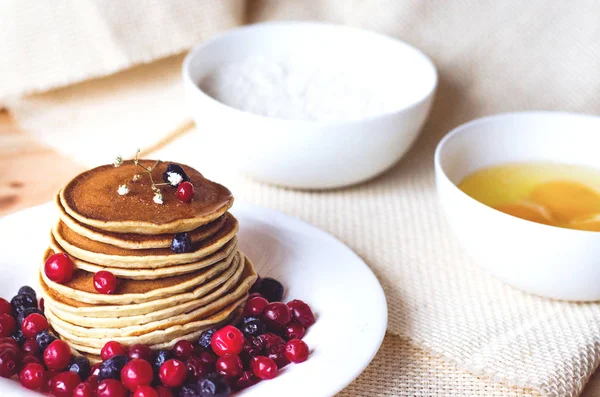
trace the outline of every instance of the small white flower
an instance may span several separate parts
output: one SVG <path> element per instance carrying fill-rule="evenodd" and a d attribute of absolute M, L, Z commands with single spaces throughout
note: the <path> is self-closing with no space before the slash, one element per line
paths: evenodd
<path fill-rule="evenodd" d="M 139 180 L 140 176 L 139 174 L 135 174 L 132 179 L 133 182 L 137 182 Z"/>
<path fill-rule="evenodd" d="M 182 182 L 183 178 L 179 173 L 173 172 L 169 172 L 168 174 L 168 178 L 167 178 L 170 184 L 170 185 L 175 187 L 179 185 Z"/>
<path fill-rule="evenodd" d="M 160 191 L 156 191 L 155 196 L 154 194 L 153 201 L 157 204 L 162 205 L 163 203 L 163 196 L 161 192 Z"/>
<path fill-rule="evenodd" d="M 123 164 L 123 160 L 121 156 L 117 156 L 113 162 L 114 167 L 119 167 Z"/>
<path fill-rule="evenodd" d="M 118 187 L 117 193 L 122 196 L 125 195 L 127 195 L 129 193 L 129 189 L 127 185 L 123 184 Z"/>

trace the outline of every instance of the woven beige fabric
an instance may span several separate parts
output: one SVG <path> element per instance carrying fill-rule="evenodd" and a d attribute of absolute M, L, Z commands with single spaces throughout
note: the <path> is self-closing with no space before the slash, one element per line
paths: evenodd
<path fill-rule="evenodd" d="M 357 187 L 326 192 L 299 192 L 263 185 L 238 175 L 203 146 L 200 132 L 183 137 L 156 154 L 163 159 L 175 159 L 199 167 L 205 174 L 230 186 L 236 197 L 296 215 L 334 234 L 359 253 L 375 271 L 386 291 L 390 314 L 389 331 L 473 374 L 484 375 L 505 384 L 533 389 L 545 396 L 574 396 L 579 394 L 600 360 L 600 305 L 592 304 L 581 305 L 550 301 L 521 293 L 486 275 L 464 255 L 448 231 L 437 207 L 432 174 L 433 149 L 443 134 L 460 123 L 482 115 L 510 110 L 553 109 L 600 113 L 600 79 L 596 78 L 600 65 L 600 2 L 583 0 L 575 2 L 510 0 L 495 2 L 429 0 L 423 1 L 284 0 L 253 2 L 253 20 L 285 18 L 320 18 L 366 27 L 399 37 L 422 49 L 433 58 L 440 71 L 440 87 L 432 115 L 414 149 L 393 170 L 375 180 Z M 352 395 L 373 395 L 361 382 L 382 383 L 381 395 L 403 395 L 405 389 L 423 395 L 478 395 L 482 380 L 458 371 L 446 370 L 441 360 L 429 358 L 411 368 L 440 382 L 412 382 L 394 369 L 381 374 L 372 368 L 348 393 Z M 143 110 L 157 97 L 147 90 L 145 100 L 113 122 L 116 127 L 126 120 L 159 119 L 162 114 Z M 390 364 L 390 357 L 398 356 L 400 362 L 412 362 L 418 348 L 392 348 L 387 342 L 377 362 Z M 15 105 L 15 117 L 25 123 L 33 118 L 19 111 L 29 104 L 29 115 L 45 111 L 45 105 L 25 98 Z M 77 159 L 93 166 L 102 156 L 107 163 L 115 153 L 114 147 L 97 145 L 95 157 L 80 155 Z M 66 127 L 77 114 L 65 107 L 59 107 Z M 67 136 L 46 140 L 60 150 Z M 44 124 L 32 122 L 27 126 L 44 136 Z M 416 391 L 420 384 L 431 389 L 430 393 Z M 79 152 L 85 152 L 85 141 L 81 140 Z M 463 384 L 463 389 L 451 389 L 455 384 Z M 175 111 L 167 102 L 165 112 Z M 181 99 L 173 95 L 173 104 Z"/>

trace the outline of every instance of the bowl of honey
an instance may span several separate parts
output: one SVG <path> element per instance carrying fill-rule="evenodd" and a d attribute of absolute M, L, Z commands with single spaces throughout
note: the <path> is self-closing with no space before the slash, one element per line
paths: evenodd
<path fill-rule="evenodd" d="M 438 145 L 435 155 L 436 185 L 440 203 L 449 225 L 466 252 L 488 271 L 508 284 L 534 294 L 555 299 L 575 301 L 600 301 L 600 117 L 560 112 L 517 112 L 484 117 L 459 126 L 447 134 Z"/>

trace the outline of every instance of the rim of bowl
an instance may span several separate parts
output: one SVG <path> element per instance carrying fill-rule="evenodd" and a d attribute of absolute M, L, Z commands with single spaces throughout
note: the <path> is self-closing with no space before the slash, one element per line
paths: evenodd
<path fill-rule="evenodd" d="M 441 164 L 440 157 L 446 143 L 455 136 L 478 125 L 492 122 L 499 119 L 516 116 L 534 117 L 545 116 L 558 116 L 580 118 L 586 118 L 592 120 L 600 121 L 600 116 L 595 115 L 571 112 L 555 111 L 522 111 L 501 113 L 477 118 L 462 124 L 452 129 L 441 139 L 436 148 L 434 156 L 434 169 L 437 177 L 443 178 L 447 182 L 461 195 L 475 205 L 502 216 L 508 217 L 519 224 L 540 227 L 560 233 L 583 234 L 589 236 L 594 235 L 600 237 L 600 232 L 566 228 L 557 226 L 547 225 L 527 220 L 502 212 L 482 203 L 460 190 L 456 184 L 450 180 Z"/>
<path fill-rule="evenodd" d="M 184 84 L 194 86 L 194 93 L 234 112 L 240 114 L 260 120 L 285 124 L 302 124 L 314 126 L 319 125 L 325 126 L 346 125 L 354 123 L 379 119 L 417 107 L 435 94 L 439 81 L 439 75 L 436 67 L 432 60 L 422 51 L 416 47 L 392 36 L 362 28 L 333 23 L 314 21 L 270 21 L 243 26 L 228 30 L 214 37 L 196 45 L 187 53 L 182 65 L 182 75 Z M 366 35 L 370 35 L 379 40 L 386 40 L 405 47 L 411 50 L 423 60 L 431 68 L 433 75 L 431 86 L 425 93 L 405 105 L 393 110 L 355 119 L 345 120 L 302 120 L 286 119 L 266 116 L 239 109 L 225 104 L 206 94 L 190 76 L 190 68 L 191 60 L 197 56 L 204 48 L 216 42 L 242 32 L 271 26 L 308 26 L 320 28 L 329 28 L 342 29 Z"/>

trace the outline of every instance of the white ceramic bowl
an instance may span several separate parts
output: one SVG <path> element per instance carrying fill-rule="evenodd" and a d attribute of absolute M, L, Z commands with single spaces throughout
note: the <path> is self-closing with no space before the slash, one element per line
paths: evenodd
<path fill-rule="evenodd" d="M 466 251 L 491 273 L 509 284 L 534 294 L 557 299 L 579 301 L 600 301 L 600 232 L 580 231 L 548 226 L 524 220 L 502 213 L 476 201 L 458 189 L 456 185 L 467 175 L 480 168 L 506 163 L 530 161 L 544 161 L 600 167 L 598 151 L 600 147 L 600 117 L 564 113 L 544 112 L 525 112 L 498 115 L 475 120 L 460 126 L 449 133 L 438 145 L 435 156 L 435 169 L 438 195 L 450 226 Z"/>
<path fill-rule="evenodd" d="M 232 30 L 191 50 L 183 63 L 183 76 L 188 111 L 196 122 L 206 148 L 211 148 L 202 155 L 214 155 L 223 162 L 226 153 L 228 163 L 257 179 L 274 184 L 297 188 L 312 189 L 340 187 L 364 181 L 381 173 L 396 163 L 411 146 L 425 121 L 430 109 L 437 83 L 437 72 L 431 61 L 420 51 L 401 41 L 379 34 L 345 26 L 311 22 L 275 22 L 248 26 Z M 207 74 L 224 64 L 241 61 L 249 57 L 266 54 L 277 59 L 300 56 L 308 62 L 319 64 L 334 62 L 346 65 L 357 63 L 364 68 L 373 67 L 374 73 L 382 73 L 379 65 L 397 81 L 403 82 L 397 87 L 399 107 L 395 111 L 359 120 L 334 122 L 294 121 L 266 117 L 235 109 L 217 101 L 203 92 L 197 85 Z"/>

